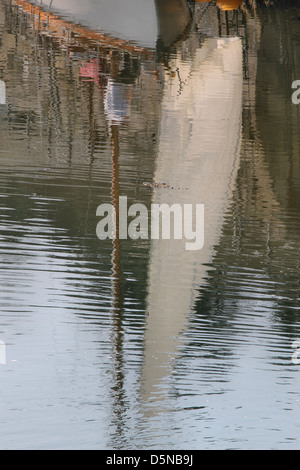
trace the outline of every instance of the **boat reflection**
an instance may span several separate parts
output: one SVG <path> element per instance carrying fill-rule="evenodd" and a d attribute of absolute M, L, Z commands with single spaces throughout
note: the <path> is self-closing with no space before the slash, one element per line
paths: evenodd
<path fill-rule="evenodd" d="M 42 12 L 47 14 L 47 19 L 55 19 L 56 23 L 61 22 L 61 26 L 66 26 L 63 21 L 73 22 L 73 32 L 75 24 L 82 26 L 88 31 L 94 31 L 94 39 L 102 39 L 96 32 L 107 34 L 105 42 L 109 42 L 109 37 L 117 39 L 115 45 L 121 45 L 121 41 L 131 43 L 143 48 L 155 49 L 158 36 L 162 37 L 165 44 L 170 44 L 178 37 L 178 33 L 185 29 L 190 20 L 190 11 L 186 0 L 113 0 L 108 1 L 102 0 L 88 0 L 84 2 L 79 2 L 72 0 L 48 0 L 40 1 L 36 0 L 31 2 Z M 15 0 L 22 5 L 30 3 L 23 0 Z M 81 32 L 84 36 L 84 30 L 80 29 Z"/>
<path fill-rule="evenodd" d="M 236 10 L 242 5 L 243 1 L 244 0 L 217 0 L 216 3 L 216 4 L 221 10 L 225 11 L 229 11 Z M 210 2 L 206 0 L 195 0 L 195 2 L 200 3 L 206 3 L 208 4 L 212 2 Z"/>

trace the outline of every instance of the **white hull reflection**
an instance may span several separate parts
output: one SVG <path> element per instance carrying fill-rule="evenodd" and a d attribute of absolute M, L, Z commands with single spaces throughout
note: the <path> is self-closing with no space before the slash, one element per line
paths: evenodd
<path fill-rule="evenodd" d="M 6 86 L 4 81 L 0 80 L 0 116 L 5 114 L 7 110 L 6 97 Z"/>
<path fill-rule="evenodd" d="M 162 400 L 166 393 L 164 379 L 172 377 L 172 362 L 180 350 L 180 335 L 184 330 L 189 314 L 193 309 L 198 287 L 204 284 L 207 273 L 207 264 L 211 262 L 214 251 L 214 246 L 218 243 L 226 210 L 230 201 L 239 163 L 239 148 L 241 133 L 242 91 L 242 44 L 239 38 L 207 39 L 202 48 L 197 50 L 191 58 L 184 62 L 180 57 L 180 52 L 169 64 L 171 71 L 166 72 L 160 123 L 160 137 L 154 181 L 167 183 L 175 189 L 154 189 L 152 203 L 182 204 L 205 204 L 205 236 L 203 249 L 196 251 L 186 251 L 185 246 L 186 240 L 152 240 L 151 246 L 147 308 L 148 312 L 145 340 L 144 363 L 142 374 L 142 397 L 150 401 Z M 154 409 L 158 410 L 158 402 Z"/>
<path fill-rule="evenodd" d="M 78 23 L 93 31 L 99 31 L 115 38 L 134 43 L 140 47 L 146 48 L 155 49 L 159 34 L 163 34 L 166 30 L 168 45 L 177 39 L 172 35 L 176 30 L 180 31 L 186 27 L 190 20 L 190 15 L 188 6 L 186 0 L 87 0 L 83 1 L 77 0 L 31 0 L 24 3 L 30 3 L 52 13 L 56 13 L 61 17 L 66 20 L 74 23 Z M 172 24 L 170 31 L 166 25 L 168 22 Z M 161 29 L 161 17 L 165 28 Z M 177 27 L 175 31 L 174 27 L 174 22 Z"/>

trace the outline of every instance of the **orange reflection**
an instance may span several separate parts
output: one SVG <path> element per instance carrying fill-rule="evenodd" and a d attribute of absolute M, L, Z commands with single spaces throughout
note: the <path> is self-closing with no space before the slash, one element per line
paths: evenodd
<path fill-rule="evenodd" d="M 241 4 L 242 4 L 242 0 L 217 0 L 217 4 L 220 9 L 228 11 L 238 9 Z"/>

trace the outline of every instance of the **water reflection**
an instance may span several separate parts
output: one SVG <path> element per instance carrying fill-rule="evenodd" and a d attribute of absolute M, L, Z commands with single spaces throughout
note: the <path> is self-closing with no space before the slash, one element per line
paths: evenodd
<path fill-rule="evenodd" d="M 0 105 L 2 106 L 6 105 L 6 88 L 5 84 L 1 79 L 0 84 Z"/>
<path fill-rule="evenodd" d="M 242 89 L 242 44 L 238 37 L 223 39 L 207 39 L 201 47 L 190 53 L 187 61 L 178 50 L 169 62 L 165 75 L 161 109 L 158 150 L 154 180 L 160 182 L 167 181 L 172 189 L 155 189 L 152 199 L 153 203 L 182 204 L 193 204 L 194 208 L 200 200 L 205 208 L 204 246 L 201 250 L 189 251 L 185 249 L 186 240 L 152 241 L 150 254 L 149 275 L 148 320 L 145 335 L 145 356 L 144 387 L 147 395 L 151 395 L 155 389 L 158 394 L 159 380 L 170 373 L 179 336 L 187 322 L 186 316 L 193 307 L 197 287 L 205 282 L 207 266 L 212 260 L 213 250 L 218 241 L 226 207 L 231 198 L 232 189 L 239 163 L 239 153 L 241 129 Z M 178 276 L 176 266 L 180 266 L 180 275 Z"/>
<path fill-rule="evenodd" d="M 2 444 L 4 448 L 203 448 L 298 447 L 299 371 L 291 361 L 291 342 L 299 336 L 299 278 L 298 195 L 299 109 L 290 100 L 291 84 L 300 72 L 298 58 L 299 37 L 294 9 L 258 7 L 256 11 L 239 2 L 198 2 L 189 6 L 185 1 L 126 2 L 136 13 L 123 26 L 139 25 L 134 36 L 113 26 L 91 28 L 93 1 L 82 4 L 76 12 L 60 1 L 60 10 L 47 3 L 0 0 L 0 100 L 6 111 L 0 118 L 1 248 L 0 339 L 7 343 L 7 365 L 0 372 L 3 376 L 1 408 Z M 118 211 L 119 195 L 127 195 L 129 203 L 205 203 L 205 246 L 198 252 L 187 252 L 180 241 L 118 240 L 99 241 L 96 236 L 96 206 L 111 201 Z M 145 186 L 143 182 L 168 183 L 168 187 Z"/>

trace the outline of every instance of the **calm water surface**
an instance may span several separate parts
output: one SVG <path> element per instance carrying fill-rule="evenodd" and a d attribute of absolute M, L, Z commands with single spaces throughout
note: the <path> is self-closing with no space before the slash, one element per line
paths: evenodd
<path fill-rule="evenodd" d="M 104 28 L 85 29 L 94 1 L 87 2 L 87 11 L 77 13 L 84 26 L 72 23 L 71 1 L 60 15 L 43 17 L 43 10 L 28 10 L 17 1 L 0 0 L 0 340 L 4 342 L 6 358 L 1 351 L 0 378 L 0 448 L 5 449 L 292 449 L 300 448 L 300 364 L 293 362 L 293 341 L 300 339 L 300 105 L 292 104 L 292 82 L 300 78 L 300 45 L 299 12 L 293 3 L 253 9 L 245 7 L 227 13 L 214 4 L 198 3 L 190 9 L 184 1 L 166 12 L 166 2 L 153 2 L 151 12 L 138 10 L 130 23 L 131 38 L 124 30 L 117 35 L 118 20 L 110 35 L 103 35 Z M 182 240 L 98 240 L 96 208 L 103 203 L 115 203 L 119 196 L 127 196 L 129 204 L 140 202 L 150 209 L 152 203 L 205 204 L 205 240 L 202 250 L 186 251 Z M 150 22 L 154 11 L 157 18 L 152 29 Z M 105 10 L 105 2 L 99 1 L 96 8 Z M 148 26 L 143 39 L 142 21 Z"/>

